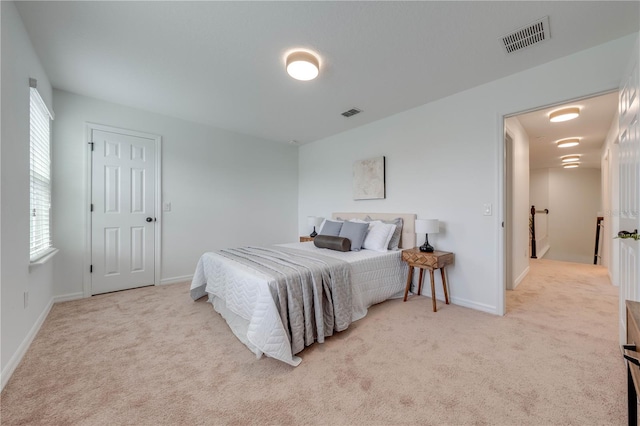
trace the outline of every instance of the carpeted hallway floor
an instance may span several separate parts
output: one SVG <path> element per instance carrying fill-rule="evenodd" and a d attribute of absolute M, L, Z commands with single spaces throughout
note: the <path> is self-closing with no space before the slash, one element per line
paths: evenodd
<path fill-rule="evenodd" d="M 503 318 L 440 302 L 438 313 L 431 312 L 431 299 L 424 297 L 389 301 L 371 308 L 368 316 L 322 344 L 310 347 L 301 354 L 303 361 L 297 369 L 268 358 L 257 359 L 236 338 L 208 303 L 190 301 L 187 283 L 125 291 L 55 305 L 25 357 L 1 395 L 0 417 L 3 425 L 29 424 L 38 425 L 276 424 L 377 425 L 397 424 L 444 425 L 613 425 L 626 423 L 626 375 L 617 340 L 617 288 L 610 285 L 604 267 L 540 260 L 531 262 L 531 272 L 515 291 L 508 293 L 508 314 Z M 450 290 L 455 297 L 455 282 Z"/>

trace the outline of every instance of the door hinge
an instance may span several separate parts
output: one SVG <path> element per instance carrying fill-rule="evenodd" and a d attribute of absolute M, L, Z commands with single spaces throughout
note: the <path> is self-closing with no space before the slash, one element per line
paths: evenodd
<path fill-rule="evenodd" d="M 88 142 L 89 146 L 90 145 L 92 153 L 94 150 L 94 142 Z"/>
<path fill-rule="evenodd" d="M 90 273 L 94 272 L 93 271 L 93 265 L 90 265 Z"/>
<path fill-rule="evenodd" d="M 90 204 L 90 212 L 93 212 L 94 210 L 94 205 L 92 204 Z"/>

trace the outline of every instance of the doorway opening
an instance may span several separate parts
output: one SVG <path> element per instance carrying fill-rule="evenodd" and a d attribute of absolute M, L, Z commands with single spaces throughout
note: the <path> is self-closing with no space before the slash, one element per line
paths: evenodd
<path fill-rule="evenodd" d="M 542 259 L 572 263 L 595 264 L 608 269 L 611 265 L 611 236 L 613 227 L 611 213 L 614 209 L 611 203 L 615 202 L 612 174 L 617 173 L 617 167 L 612 167 L 608 153 L 617 133 L 618 91 L 602 94 L 507 117 L 504 121 L 505 134 L 510 137 L 510 141 L 505 140 L 505 217 L 508 223 L 505 227 L 505 289 L 514 290 L 527 279 L 532 262 Z M 568 108 L 578 108 L 581 114 L 575 119 L 562 122 L 550 122 L 551 113 Z M 597 251 L 595 242 L 599 236 Z M 506 313 L 510 308 L 506 302 Z"/>

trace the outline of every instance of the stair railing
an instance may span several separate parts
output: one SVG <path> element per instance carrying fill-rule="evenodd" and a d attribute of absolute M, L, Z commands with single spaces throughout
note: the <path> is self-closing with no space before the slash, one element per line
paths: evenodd
<path fill-rule="evenodd" d="M 535 223 L 535 217 L 536 213 L 550 214 L 548 209 L 538 210 L 537 211 L 534 205 L 532 205 L 530 210 L 530 222 L 529 220 L 531 239 L 531 259 L 537 259 L 536 248 Z"/>

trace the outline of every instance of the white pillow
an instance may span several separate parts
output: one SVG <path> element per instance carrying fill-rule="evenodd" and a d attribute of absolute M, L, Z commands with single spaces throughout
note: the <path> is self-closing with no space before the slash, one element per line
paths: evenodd
<path fill-rule="evenodd" d="M 369 230 L 366 236 L 363 244 L 363 248 L 380 252 L 384 252 L 388 251 L 388 246 L 397 225 L 383 223 L 378 221 L 370 222 Z"/>

